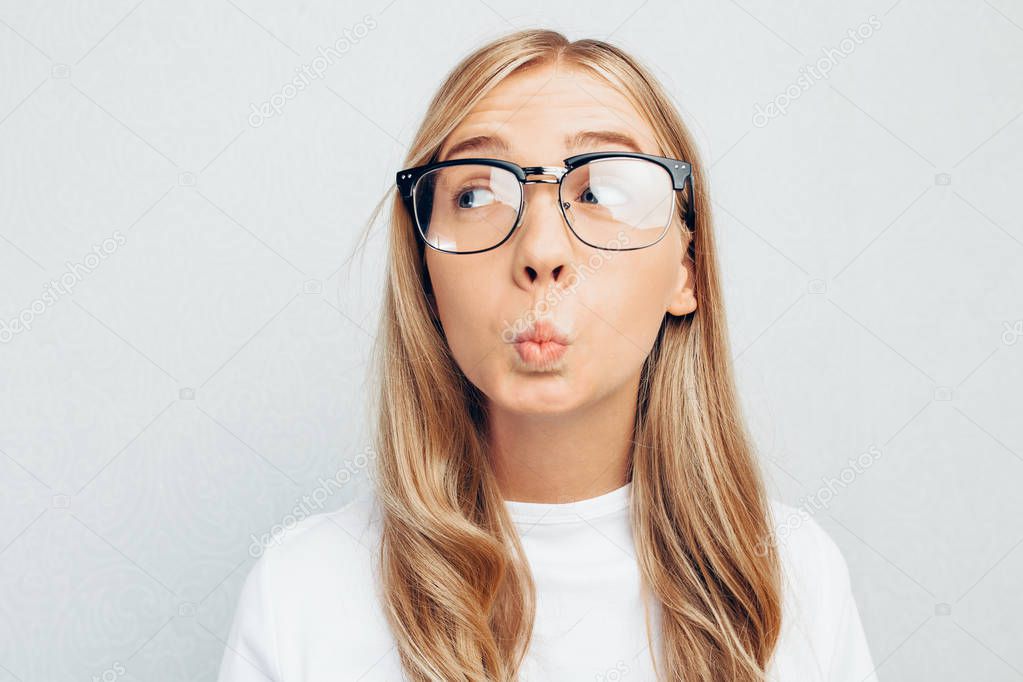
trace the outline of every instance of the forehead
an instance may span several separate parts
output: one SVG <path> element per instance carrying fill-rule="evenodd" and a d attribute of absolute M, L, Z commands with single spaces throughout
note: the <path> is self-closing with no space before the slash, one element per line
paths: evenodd
<path fill-rule="evenodd" d="M 635 151 L 660 155 L 651 126 L 623 93 L 605 81 L 578 67 L 551 63 L 516 72 L 500 83 L 475 105 L 442 145 L 438 159 L 494 155 L 525 165 L 558 163 L 571 154 L 589 151 Z"/>

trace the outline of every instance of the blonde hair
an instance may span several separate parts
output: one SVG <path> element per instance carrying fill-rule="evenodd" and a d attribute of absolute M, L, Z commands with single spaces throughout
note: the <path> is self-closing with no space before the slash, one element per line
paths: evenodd
<path fill-rule="evenodd" d="M 762 681 L 781 628 L 779 565 L 770 534 L 769 505 L 735 393 L 704 168 L 689 133 L 662 87 L 644 67 L 618 48 L 599 40 L 570 41 L 551 30 L 522 30 L 502 37 L 474 51 L 452 70 L 432 100 L 407 155 L 405 168 L 429 162 L 468 110 L 502 80 L 521 68 L 561 60 L 605 79 L 631 99 L 648 120 L 664 155 L 689 160 L 694 178 L 695 202 L 697 220 L 694 232 L 684 234 L 694 270 L 698 310 L 682 317 L 666 315 L 642 370 L 630 470 L 633 532 L 643 585 L 659 607 L 660 632 L 651 638 L 649 614 L 646 627 L 659 679 Z M 456 364 L 429 299 L 431 290 L 422 245 L 396 191 L 392 192 L 387 279 L 380 326 L 374 351 L 379 390 L 374 399 L 377 492 L 384 510 L 380 557 L 383 605 L 409 680 L 509 681 L 516 678 L 532 634 L 536 592 L 516 529 L 508 517 L 488 459 L 486 403 Z M 384 197 L 374 211 L 371 225 L 389 197 Z"/>

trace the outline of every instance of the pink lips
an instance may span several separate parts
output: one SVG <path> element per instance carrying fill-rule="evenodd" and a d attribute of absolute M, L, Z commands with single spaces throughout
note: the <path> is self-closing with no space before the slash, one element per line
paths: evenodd
<path fill-rule="evenodd" d="M 565 335 L 560 333 L 551 323 L 543 320 L 537 320 L 531 327 L 517 335 L 514 342 L 517 351 L 521 359 L 527 364 L 541 366 L 555 362 L 563 356 L 567 349 L 569 341 Z"/>

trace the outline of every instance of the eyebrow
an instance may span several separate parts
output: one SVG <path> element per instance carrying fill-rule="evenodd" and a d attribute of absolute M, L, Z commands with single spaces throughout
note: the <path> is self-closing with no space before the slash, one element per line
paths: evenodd
<path fill-rule="evenodd" d="M 605 130 L 586 130 L 565 136 L 565 144 L 570 153 L 585 147 L 613 146 L 624 147 L 634 152 L 642 153 L 639 145 L 633 137 L 621 132 Z M 477 135 L 461 141 L 455 144 L 436 158 L 446 160 L 458 154 L 491 152 L 507 153 L 510 147 L 504 139 L 496 135 Z"/>

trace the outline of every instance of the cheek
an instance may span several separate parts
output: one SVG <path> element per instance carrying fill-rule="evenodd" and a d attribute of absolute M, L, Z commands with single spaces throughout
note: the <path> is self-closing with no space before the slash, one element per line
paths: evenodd
<path fill-rule="evenodd" d="M 642 364 L 651 348 L 665 311 L 659 297 L 651 291 L 648 280 L 638 277 L 627 279 L 609 290 L 594 309 L 594 329 L 599 330 L 599 340 L 596 349 L 607 349 L 601 354 L 613 365 L 620 363 L 631 367 Z"/>
<path fill-rule="evenodd" d="M 673 269 L 671 250 L 665 249 L 662 253 L 653 248 L 644 251 L 620 254 L 603 266 L 602 272 L 587 296 L 586 306 L 592 310 L 590 325 L 593 331 L 594 349 L 607 364 L 610 372 L 617 365 L 632 372 L 640 367 L 652 348 L 665 314 L 669 293 L 676 280 L 676 273 Z"/>
<path fill-rule="evenodd" d="M 456 263 L 450 260 L 461 256 L 443 254 L 436 258 L 426 257 L 439 318 L 453 356 L 463 370 L 476 364 L 489 350 L 486 346 L 488 342 L 487 330 L 480 311 L 486 309 L 485 301 L 494 299 L 488 287 L 494 278 L 488 278 L 470 263 Z"/>

